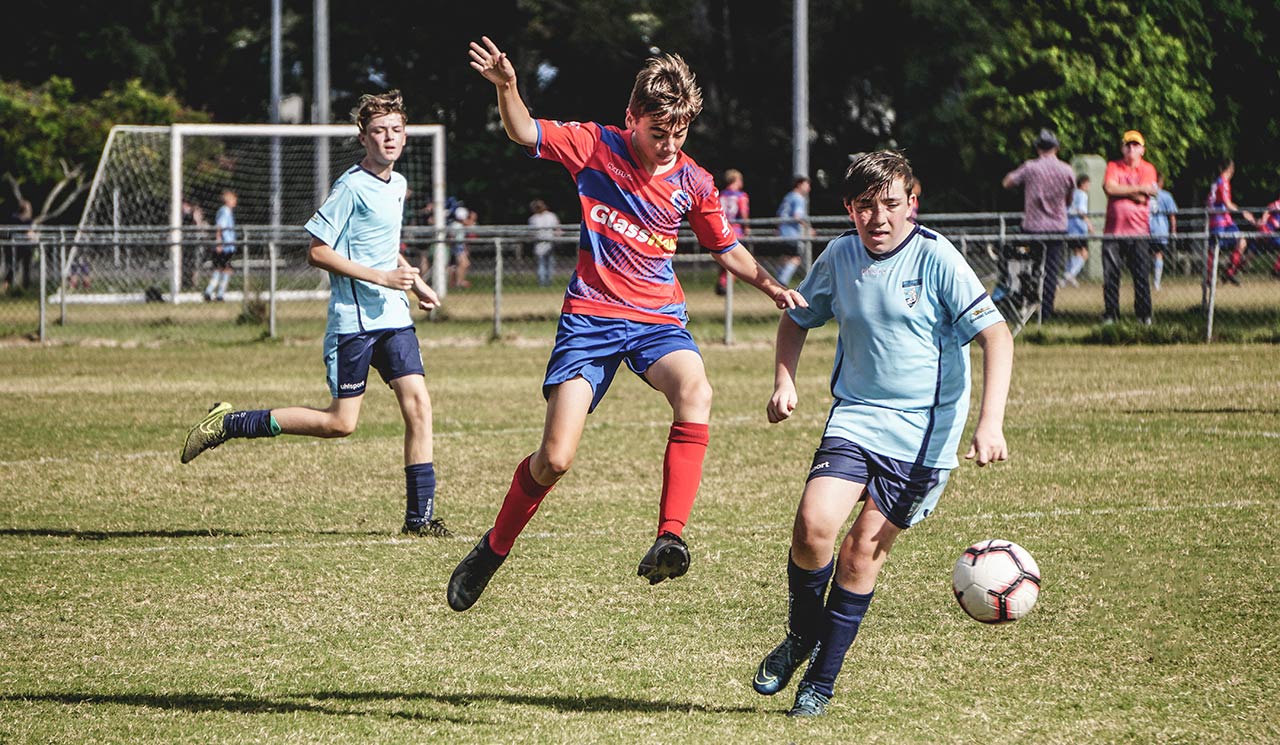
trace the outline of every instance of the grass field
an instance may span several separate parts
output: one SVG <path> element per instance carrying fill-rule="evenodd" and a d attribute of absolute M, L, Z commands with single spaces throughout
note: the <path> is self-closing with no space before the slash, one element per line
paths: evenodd
<path fill-rule="evenodd" d="M 1014 458 L 985 470 L 964 464 L 954 475 L 936 514 L 899 540 L 824 720 L 788 720 L 794 687 L 771 699 L 750 690 L 753 667 L 784 631 L 786 554 L 791 516 L 825 415 L 832 335 L 815 331 L 801 369 L 801 408 L 792 422 L 770 427 L 762 414 L 771 387 L 771 324 L 742 326 L 733 348 L 716 343 L 718 328 L 697 329 L 717 395 L 708 465 L 688 537 L 694 556 L 689 576 L 650 588 L 633 574 L 652 539 L 668 410 L 658 395 L 625 373 L 592 419 L 574 469 L 552 494 L 476 608 L 458 615 L 443 602 L 446 577 L 492 519 L 515 464 L 536 445 L 543 412 L 538 389 L 553 327 L 540 322 L 510 326 L 503 344 L 483 344 L 442 324 L 420 327 L 436 414 L 440 512 L 459 536 L 451 540 L 402 540 L 401 426 L 391 393 L 374 385 L 357 434 L 343 441 L 235 441 L 183 467 L 176 456 L 186 428 L 217 398 L 245 407 L 325 402 L 317 335 L 254 343 L 178 336 L 131 348 L 80 343 L 0 347 L 0 741 L 645 742 L 1259 742 L 1280 740 L 1280 576 L 1276 564 L 1280 471 L 1280 346 L 1141 346 L 1019 345 L 1006 432 Z M 988 627 L 967 619 L 949 595 L 950 566 L 965 545 L 990 536 L 1013 540 L 1032 551 L 1044 573 L 1044 591 L 1032 615 L 1010 627 Z"/>

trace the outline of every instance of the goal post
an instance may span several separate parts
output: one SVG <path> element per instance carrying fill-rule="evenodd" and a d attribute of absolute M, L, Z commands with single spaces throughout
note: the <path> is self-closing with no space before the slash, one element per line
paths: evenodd
<path fill-rule="evenodd" d="M 168 287 L 167 301 L 200 300 L 200 294 L 184 290 L 184 270 L 200 259 L 201 248 L 189 237 L 203 228 L 207 244 L 224 188 L 237 192 L 236 224 L 268 238 L 255 249 L 271 254 L 266 263 L 275 276 L 277 242 L 297 239 L 301 228 L 326 197 L 334 179 L 364 156 L 354 124 L 211 124 L 179 123 L 168 126 L 116 125 L 109 134 L 81 219 L 76 244 L 88 247 L 110 242 L 110 232 L 132 229 L 157 231 L 149 257 L 151 274 L 141 281 Z M 443 236 L 445 221 L 445 131 L 442 124 L 408 125 L 406 148 L 395 169 L 408 180 L 407 217 L 413 217 L 428 200 L 441 207 L 431 214 L 435 237 Z M 443 240 L 434 240 L 431 283 L 443 295 L 446 284 L 447 252 Z M 125 287 L 137 277 L 120 277 L 113 284 L 109 275 L 102 288 L 133 296 Z M 131 265 L 119 261 L 119 240 L 115 241 L 115 266 L 128 270 Z M 154 276 L 157 263 L 163 263 L 166 277 Z M 193 209 L 203 214 L 203 221 L 192 220 Z"/>

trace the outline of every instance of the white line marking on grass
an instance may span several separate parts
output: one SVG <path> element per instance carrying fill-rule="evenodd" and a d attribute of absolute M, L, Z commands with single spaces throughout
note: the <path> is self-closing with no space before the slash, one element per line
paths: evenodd
<path fill-rule="evenodd" d="M 389 537 L 327 541 L 244 543 L 232 542 L 209 545 L 169 544 L 154 546 L 88 546 L 26 549 L 0 552 L 0 557 L 13 558 L 36 555 L 119 555 L 180 552 L 207 552 L 237 550 L 311 550 L 333 548 L 368 547 L 383 545 L 416 545 L 425 539 Z M 1009 513 L 981 513 L 973 515 L 948 517 L 948 521 L 967 522 L 1001 521 L 1068 517 L 1179 512 L 1280 506 L 1280 503 L 1251 500 L 1242 500 L 1207 504 L 1157 505 L 1136 505 L 1128 507 L 1083 509 L 1077 508 Z M 596 530 L 573 532 L 528 532 L 522 535 L 522 539 L 567 540 L 615 535 L 615 530 Z M 733 526 L 727 529 L 700 528 L 698 532 L 735 534 L 786 529 L 778 525 Z M 479 537 L 455 535 L 453 541 L 468 546 Z M 130 539 L 104 539 L 110 541 Z"/>

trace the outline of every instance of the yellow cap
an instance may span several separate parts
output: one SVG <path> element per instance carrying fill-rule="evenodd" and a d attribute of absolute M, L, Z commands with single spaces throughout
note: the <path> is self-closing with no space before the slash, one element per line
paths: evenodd
<path fill-rule="evenodd" d="M 1131 142 L 1135 142 L 1145 147 L 1145 141 L 1142 133 L 1136 130 L 1129 130 L 1124 133 L 1122 137 L 1122 145 Z"/>

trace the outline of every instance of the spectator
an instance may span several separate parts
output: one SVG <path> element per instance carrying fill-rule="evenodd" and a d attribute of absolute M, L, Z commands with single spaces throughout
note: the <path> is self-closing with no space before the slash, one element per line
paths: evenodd
<path fill-rule="evenodd" d="M 539 286 L 549 286 L 552 282 L 554 271 L 554 239 L 560 236 L 560 222 L 557 215 L 549 209 L 542 199 L 534 199 L 530 205 L 531 214 L 528 219 L 528 225 L 534 228 L 534 252 L 537 264 L 537 280 Z"/>
<path fill-rule="evenodd" d="M 783 242 L 784 261 L 777 274 L 778 282 L 784 286 L 788 286 L 802 260 L 807 239 L 814 234 L 808 216 L 808 199 L 811 189 L 811 183 L 807 176 L 800 175 L 795 178 L 793 189 L 784 196 L 777 210 L 777 216 L 783 219 L 778 228 L 779 235 L 788 240 Z"/>
<path fill-rule="evenodd" d="M 1003 178 L 1002 186 L 1007 189 L 1022 187 L 1024 194 L 1022 233 L 1037 236 L 1031 239 L 1032 255 L 1036 267 L 1032 271 L 1032 288 L 1023 288 L 1024 298 L 1030 290 L 1033 303 L 1038 300 L 1042 318 L 1052 317 L 1060 272 L 1062 268 L 1065 240 L 1061 237 L 1067 230 L 1067 207 L 1071 203 L 1075 184 L 1073 171 L 1069 165 L 1057 157 L 1060 142 L 1050 129 L 1041 129 L 1034 144 L 1037 157 L 1026 161 Z"/>
<path fill-rule="evenodd" d="M 1259 239 L 1259 245 L 1271 248 L 1277 255 L 1271 271 L 1273 279 L 1280 279 L 1280 197 L 1268 204 L 1264 212 L 1260 217 L 1257 224 L 1260 231 L 1266 234 L 1265 238 Z"/>
<path fill-rule="evenodd" d="M 181 207 L 181 219 L 184 230 L 183 239 L 184 246 L 183 255 L 183 262 L 187 268 L 187 286 L 192 288 L 198 285 L 198 276 L 204 252 L 205 229 L 208 224 L 205 214 L 200 206 L 188 200 L 183 200 Z"/>
<path fill-rule="evenodd" d="M 740 242 L 750 231 L 745 221 L 749 219 L 749 196 L 743 189 L 744 180 L 741 171 L 729 168 L 725 173 L 723 186 L 719 193 L 720 204 L 730 227 Z M 717 295 L 726 295 L 729 276 L 727 270 L 721 267 L 715 290 Z"/>
<path fill-rule="evenodd" d="M 1157 177 L 1158 192 L 1150 213 L 1149 224 L 1153 262 L 1153 289 L 1160 292 L 1164 265 L 1164 252 L 1170 247 L 1170 236 L 1177 233 L 1177 206 L 1172 195 L 1165 187 L 1165 176 L 1161 172 Z"/>
<path fill-rule="evenodd" d="M 451 245 L 450 286 L 456 288 L 468 288 L 472 285 L 467 279 L 467 273 L 471 265 L 467 228 L 478 223 L 478 215 L 459 200 L 448 214 L 448 222 Z"/>
<path fill-rule="evenodd" d="M 1064 276 L 1065 283 L 1078 287 L 1077 277 L 1084 267 L 1088 258 L 1088 240 L 1086 236 L 1093 232 L 1093 224 L 1088 220 L 1089 206 L 1088 188 L 1091 181 L 1087 174 L 1081 174 L 1076 180 L 1076 186 L 1068 212 L 1068 236 L 1068 248 L 1072 251 Z"/>
<path fill-rule="evenodd" d="M 1140 324 L 1152 324 L 1152 301 L 1149 284 L 1150 262 L 1149 233 L 1149 199 L 1159 193 L 1154 165 L 1144 160 L 1145 139 L 1138 130 L 1129 130 L 1122 135 L 1122 158 L 1107 163 L 1103 188 L 1108 198 L 1104 230 L 1103 253 L 1104 293 L 1104 323 L 1113 323 L 1119 319 L 1119 289 L 1122 260 L 1127 266 L 1134 285 L 1134 308 Z"/>
<path fill-rule="evenodd" d="M 1232 212 L 1240 212 L 1250 224 L 1256 222 L 1251 213 L 1240 209 L 1232 200 L 1231 179 L 1234 174 L 1234 161 L 1227 157 L 1220 162 L 1219 176 L 1211 186 L 1207 200 L 1207 206 L 1210 211 L 1210 232 L 1215 236 L 1220 255 L 1228 243 L 1232 243 L 1233 247 L 1228 268 L 1223 273 L 1222 277 L 1224 281 L 1234 285 L 1241 285 L 1237 275 L 1243 263 L 1247 241 L 1240 233 L 1231 215 Z"/>
<path fill-rule="evenodd" d="M 222 194 L 223 203 L 215 215 L 216 243 L 212 256 L 213 273 L 203 294 L 204 301 L 223 301 L 232 271 L 232 262 L 236 249 L 236 226 L 234 211 L 238 203 L 237 193 L 227 188 Z"/>

